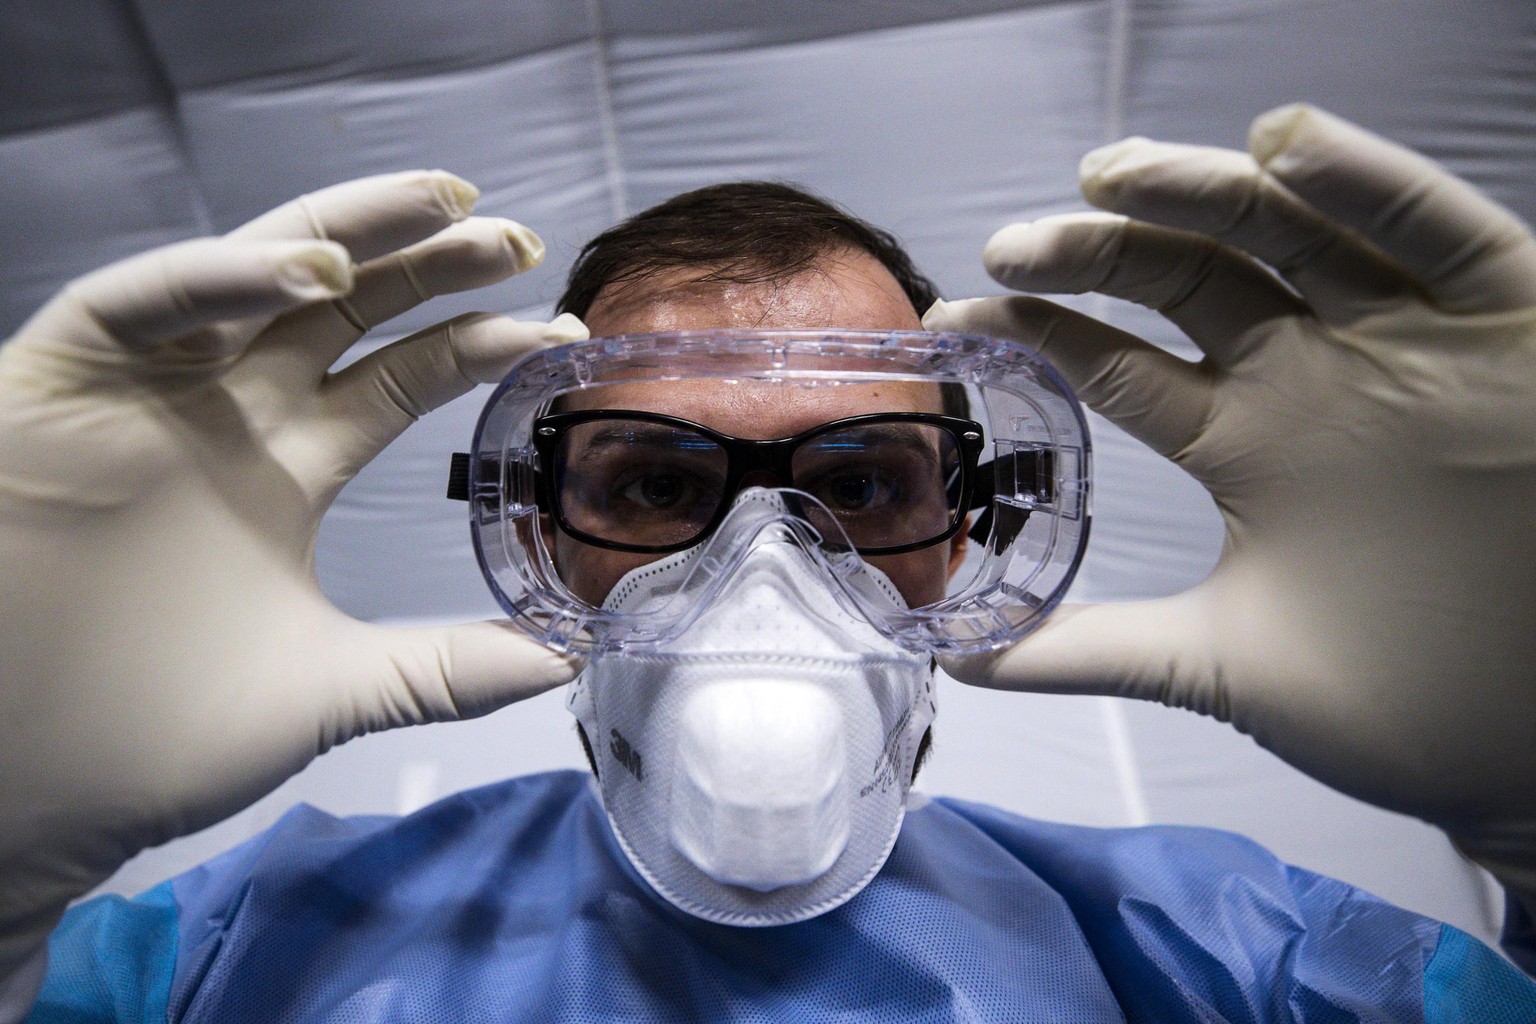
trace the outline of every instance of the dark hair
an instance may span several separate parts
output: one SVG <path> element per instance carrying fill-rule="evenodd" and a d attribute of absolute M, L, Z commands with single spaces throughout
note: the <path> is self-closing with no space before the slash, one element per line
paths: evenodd
<path fill-rule="evenodd" d="M 894 236 L 805 191 L 783 183 L 748 181 L 712 185 L 675 196 L 612 227 L 583 245 L 555 310 L 585 316 L 602 288 L 638 282 L 672 268 L 698 268 L 704 271 L 698 280 L 750 284 L 783 281 L 802 272 L 836 249 L 853 248 L 870 254 L 889 270 L 920 316 L 940 297 L 934 283 L 919 272 Z"/>
<path fill-rule="evenodd" d="M 612 227 L 584 244 L 571 270 L 555 311 L 584 317 L 603 288 L 637 283 L 669 269 L 697 268 L 703 271 L 696 280 L 751 284 L 784 281 L 808 269 L 835 250 L 853 248 L 872 255 L 892 274 L 920 317 L 939 297 L 937 286 L 917 269 L 895 236 L 798 187 L 776 182 L 746 181 L 712 185 L 675 196 Z M 941 387 L 942 408 L 949 415 L 969 417 L 969 405 L 962 386 L 944 383 Z"/>

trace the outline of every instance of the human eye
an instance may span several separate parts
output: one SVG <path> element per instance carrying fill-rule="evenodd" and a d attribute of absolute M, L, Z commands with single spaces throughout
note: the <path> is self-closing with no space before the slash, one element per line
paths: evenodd
<path fill-rule="evenodd" d="M 689 432 L 662 430 L 634 431 L 626 445 L 609 453 L 606 478 L 607 503 L 618 515 L 653 516 L 680 515 L 696 518 L 705 505 L 711 513 L 723 489 L 725 464 L 723 452 L 711 442 Z"/>
<path fill-rule="evenodd" d="M 567 520 L 580 531 L 614 541 L 638 544 L 668 543 L 699 528 L 712 517 L 722 495 L 728 460 L 719 445 L 696 433 L 641 421 L 605 419 L 574 429 L 558 463 L 555 484 L 559 504 Z"/>
<path fill-rule="evenodd" d="M 935 492 L 942 495 L 945 476 L 943 463 L 947 435 L 928 424 L 869 424 L 826 432 L 806 444 L 796 453 L 794 464 L 795 485 L 813 495 L 838 516 L 897 517 L 926 504 Z"/>
<path fill-rule="evenodd" d="M 613 481 L 614 507 L 625 506 L 644 512 L 660 512 L 697 506 L 706 490 L 716 492 L 719 488 L 706 483 L 698 473 L 674 464 L 653 464 L 628 467 Z"/>
<path fill-rule="evenodd" d="M 867 464 L 840 466 L 804 483 L 804 488 L 834 512 L 855 513 L 875 512 L 899 503 L 901 492 L 901 481 L 886 466 Z"/>

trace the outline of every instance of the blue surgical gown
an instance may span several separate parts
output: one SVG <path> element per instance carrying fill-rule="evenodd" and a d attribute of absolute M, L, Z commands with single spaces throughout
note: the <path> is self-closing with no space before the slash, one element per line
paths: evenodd
<path fill-rule="evenodd" d="M 943 799 L 912 809 L 888 863 L 869 886 L 840 909 L 798 925 L 759 929 L 714 925 L 677 912 L 647 888 L 616 847 L 594 789 L 583 773 L 560 772 L 517 779 L 452 796 L 406 818 L 337 818 L 301 805 L 262 835 L 132 901 L 107 896 L 73 908 L 51 938 L 49 972 L 32 1021 L 410 1022 L 579 1021 L 1437 1022 L 1536 1022 L 1536 985 L 1465 933 L 1381 901 L 1343 883 L 1286 865 L 1233 833 L 1182 827 L 1095 829 L 1031 821 L 989 807 Z"/>

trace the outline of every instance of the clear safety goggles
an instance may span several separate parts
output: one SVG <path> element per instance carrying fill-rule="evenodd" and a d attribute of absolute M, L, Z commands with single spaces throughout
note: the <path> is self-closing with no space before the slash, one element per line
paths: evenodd
<path fill-rule="evenodd" d="M 843 603 L 908 650 L 953 652 L 1001 647 L 1031 631 L 1060 600 L 1081 561 L 1089 533 L 1089 439 L 1081 407 L 1060 377 L 1032 351 L 1016 343 L 967 335 L 919 332 L 709 330 L 595 339 L 533 353 L 518 364 L 492 394 L 475 430 L 472 453 L 455 455 L 448 497 L 468 501 L 476 555 L 497 601 L 528 635 L 555 649 L 606 652 L 661 644 L 684 630 L 764 531 L 801 547 Z M 938 599 L 905 608 L 867 600 L 868 589 L 854 581 L 865 560 L 899 580 L 911 575 L 919 553 L 947 543 L 954 550 L 962 530 L 972 543 Z M 679 556 L 688 562 L 687 598 L 635 613 L 606 608 L 603 591 L 616 575 Z M 776 501 L 741 503 L 738 498 L 755 487 L 775 491 Z"/>

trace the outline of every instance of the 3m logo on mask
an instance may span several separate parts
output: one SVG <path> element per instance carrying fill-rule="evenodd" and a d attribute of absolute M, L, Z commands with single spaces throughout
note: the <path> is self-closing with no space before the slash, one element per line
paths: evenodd
<path fill-rule="evenodd" d="M 643 781 L 643 766 L 642 757 L 639 751 L 634 749 L 624 737 L 615 729 L 610 729 L 610 751 L 615 760 L 633 775 L 637 781 Z"/>

